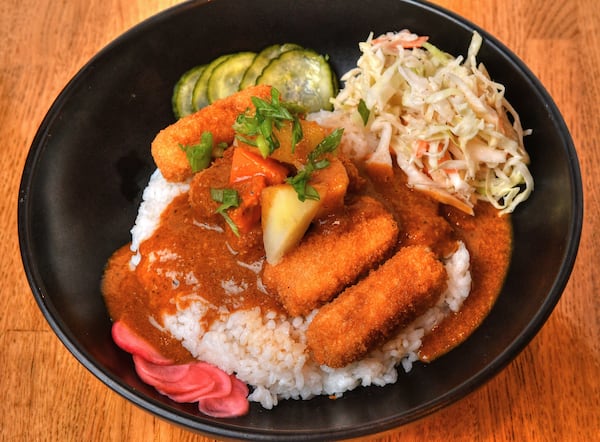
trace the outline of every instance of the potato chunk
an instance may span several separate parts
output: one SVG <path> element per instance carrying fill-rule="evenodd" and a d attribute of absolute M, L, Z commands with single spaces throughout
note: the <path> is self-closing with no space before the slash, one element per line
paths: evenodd
<path fill-rule="evenodd" d="M 272 265 L 277 265 L 285 254 L 299 243 L 322 204 L 322 200 L 310 200 L 300 201 L 296 192 L 290 184 L 281 184 L 265 188 L 261 194 L 261 201 L 262 211 L 261 220 L 263 231 L 263 239 L 267 262 Z M 326 193 L 324 188 L 319 193 Z"/>

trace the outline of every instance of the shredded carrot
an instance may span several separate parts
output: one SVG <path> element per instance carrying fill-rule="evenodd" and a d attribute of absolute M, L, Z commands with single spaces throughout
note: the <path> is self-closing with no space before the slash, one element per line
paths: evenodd
<path fill-rule="evenodd" d="M 416 39 L 411 41 L 400 40 L 397 44 L 402 46 L 402 47 L 407 49 L 420 47 L 428 40 L 428 36 L 421 36 Z"/>
<path fill-rule="evenodd" d="M 429 148 L 429 144 L 426 141 L 422 140 L 417 140 L 416 158 L 420 158 L 427 152 Z"/>
<path fill-rule="evenodd" d="M 441 159 L 440 164 L 447 161 L 451 161 L 452 159 L 449 152 L 447 150 Z M 458 173 L 458 169 L 454 168 L 445 167 L 441 167 L 442 170 L 449 174 L 452 173 Z"/>
<path fill-rule="evenodd" d="M 383 47 L 388 49 L 401 47 L 406 49 L 417 48 L 421 47 L 428 40 L 429 36 L 420 36 L 415 39 L 411 40 L 407 40 L 400 38 L 391 38 L 387 35 L 385 35 L 372 40 L 373 45 L 380 45 Z"/>
<path fill-rule="evenodd" d="M 419 159 L 423 157 L 429 150 L 430 144 L 423 140 L 417 140 L 417 145 L 415 157 Z M 452 157 L 448 151 L 445 151 L 443 155 L 437 163 L 442 164 L 447 161 L 451 161 Z M 456 168 L 440 167 L 443 171 L 449 174 L 452 173 L 458 173 L 458 170 Z M 429 176 L 429 169 L 428 164 L 424 161 L 423 167 L 423 171 Z"/>

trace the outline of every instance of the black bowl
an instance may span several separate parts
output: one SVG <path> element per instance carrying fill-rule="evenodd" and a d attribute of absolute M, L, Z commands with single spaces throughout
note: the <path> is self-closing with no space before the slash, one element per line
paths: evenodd
<path fill-rule="evenodd" d="M 261 440 L 314 440 L 348 438 L 387 430 L 427 415 L 463 397 L 498 373 L 527 345 L 551 313 L 568 280 L 575 259 L 581 232 L 583 207 L 581 179 L 576 153 L 565 124 L 550 96 L 522 62 L 494 38 L 472 24 L 440 8 L 411 0 L 375 0 L 349 3 L 345 0 L 219 0 L 187 2 L 161 13 L 130 30 L 99 53 L 69 83 L 52 106 L 35 137 L 23 172 L 18 209 L 18 226 L 24 266 L 37 303 L 58 337 L 79 361 L 110 388 L 147 411 L 186 428 L 215 436 Z M 358 45 L 366 36 L 404 28 L 430 36 L 432 43 L 455 55 L 465 54 L 474 29 L 485 37 L 478 59 L 485 63 L 493 78 L 507 85 L 507 97 L 520 113 L 524 126 L 534 131 L 525 141 L 532 160 L 531 170 L 536 181 L 536 191 L 514 214 L 514 254 L 505 286 L 490 316 L 464 344 L 430 365 L 418 364 L 392 386 L 360 388 L 333 402 L 323 396 L 309 401 L 285 401 L 270 412 L 253 403 L 248 415 L 233 419 L 216 419 L 200 415 L 194 405 L 175 404 L 138 379 L 129 356 L 114 346 L 110 333 L 111 325 L 99 288 L 103 267 L 113 251 L 129 240 L 129 230 L 134 221 L 141 192 L 154 168 L 149 146 L 156 132 L 173 121 L 170 100 L 173 85 L 184 70 L 227 52 L 260 49 L 272 43 L 295 42 L 328 54 L 338 75 L 352 67 L 359 55 Z"/>

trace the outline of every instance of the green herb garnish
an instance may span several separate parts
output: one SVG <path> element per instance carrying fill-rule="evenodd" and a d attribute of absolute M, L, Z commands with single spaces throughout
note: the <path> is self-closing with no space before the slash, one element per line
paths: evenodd
<path fill-rule="evenodd" d="M 274 128 L 280 130 L 284 122 L 288 121 L 292 121 L 292 153 L 295 149 L 295 145 L 303 138 L 302 130 L 297 113 L 289 111 L 295 106 L 280 102 L 280 95 L 277 89 L 271 88 L 271 102 L 253 96 L 251 99 L 255 107 L 255 114 L 251 116 L 247 113 L 240 114 L 237 118 L 233 126 L 237 136 L 235 137 L 249 145 L 257 147 L 264 158 L 268 157 L 272 152 L 278 148 L 280 144 L 274 132 Z"/>
<path fill-rule="evenodd" d="M 227 143 L 223 142 L 221 142 L 214 146 L 212 152 L 212 157 L 215 158 L 219 158 L 223 157 L 224 153 L 225 150 L 229 147 Z"/>
<path fill-rule="evenodd" d="M 233 126 L 237 139 L 247 144 L 258 148 L 264 159 L 274 152 L 281 145 L 273 130 L 280 129 L 285 122 L 292 122 L 292 133 L 291 146 L 292 152 L 303 137 L 302 127 L 298 116 L 303 112 L 294 103 L 284 103 L 280 101 L 280 92 L 275 88 L 271 88 L 271 102 L 253 96 L 251 100 L 255 107 L 255 112 L 253 116 L 247 112 L 239 115 Z M 343 133 L 343 129 L 337 129 L 322 140 L 308 156 L 306 165 L 293 177 L 285 179 L 296 191 L 301 202 L 307 199 L 319 200 L 319 195 L 316 189 L 307 183 L 314 171 L 326 168 L 330 164 L 329 160 L 322 158 L 325 154 L 334 152 L 339 144 Z"/>
<path fill-rule="evenodd" d="M 323 169 L 329 166 L 330 162 L 325 158 L 321 158 L 326 154 L 335 152 L 341 140 L 343 129 L 338 128 L 322 140 L 308 156 L 307 164 L 293 177 L 287 178 L 286 182 L 292 185 L 298 195 L 299 201 L 305 201 L 306 199 L 319 200 L 320 197 L 316 189 L 308 183 L 312 174 L 317 170 Z"/>
<path fill-rule="evenodd" d="M 210 132 L 207 131 L 202 133 L 200 142 L 198 144 L 186 146 L 180 144 L 180 147 L 185 153 L 192 170 L 194 173 L 207 168 L 210 164 L 212 156 L 213 142 L 213 138 Z"/>
<path fill-rule="evenodd" d="M 211 199 L 222 204 L 217 208 L 215 212 L 221 214 L 235 235 L 239 237 L 239 231 L 237 226 L 230 217 L 227 212 L 227 209 L 239 207 L 240 201 L 238 192 L 234 189 L 226 188 L 221 189 L 211 188 L 210 191 Z"/>
<path fill-rule="evenodd" d="M 360 115 L 363 122 L 364 126 L 366 126 L 368 122 L 370 114 L 370 111 L 367 107 L 365 101 L 361 98 L 358 104 L 358 108 L 357 108 L 359 115 Z"/>

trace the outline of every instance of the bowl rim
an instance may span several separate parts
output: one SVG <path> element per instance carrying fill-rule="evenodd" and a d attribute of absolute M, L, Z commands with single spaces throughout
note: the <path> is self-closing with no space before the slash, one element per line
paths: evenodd
<path fill-rule="evenodd" d="M 401 415 L 373 421 L 361 426 L 323 431 L 306 430 L 246 429 L 230 421 L 204 423 L 202 417 L 188 415 L 175 409 L 167 410 L 163 403 L 148 396 L 114 377 L 105 370 L 98 367 L 96 359 L 79 344 L 59 315 L 53 304 L 46 296 L 43 280 L 37 268 L 31 245 L 30 228 L 27 215 L 31 209 L 29 197 L 32 181 L 39 163 L 39 158 L 45 146 L 45 140 L 58 112 L 69 98 L 68 93 L 72 86 L 83 78 L 94 63 L 125 41 L 174 16 L 209 3 L 226 3 L 227 0 L 191 0 L 170 7 L 153 15 L 128 29 L 100 50 L 67 82 L 50 107 L 41 123 L 31 144 L 25 163 L 19 188 L 17 225 L 21 258 L 27 279 L 38 306 L 51 328 L 68 351 L 90 372 L 111 389 L 135 405 L 156 416 L 190 430 L 213 436 L 259 440 L 321 440 L 325 437 L 336 439 L 355 437 L 382 432 L 420 419 L 435 412 L 468 395 L 494 377 L 522 351 L 539 331 L 557 304 L 568 282 L 575 263 L 581 237 L 583 222 L 583 191 L 580 168 L 576 150 L 567 126 L 556 104 L 541 82 L 521 60 L 501 42 L 477 25 L 451 11 L 427 1 L 403 0 L 398 1 L 426 10 L 442 17 L 465 29 L 480 32 L 486 44 L 509 60 L 526 78 L 543 100 L 562 137 L 561 143 L 568 154 L 572 200 L 570 209 L 573 215 L 569 227 L 567 248 L 564 252 L 562 264 L 549 292 L 543 303 L 524 329 L 510 345 L 479 372 L 443 395 L 412 409 L 409 416 Z"/>

